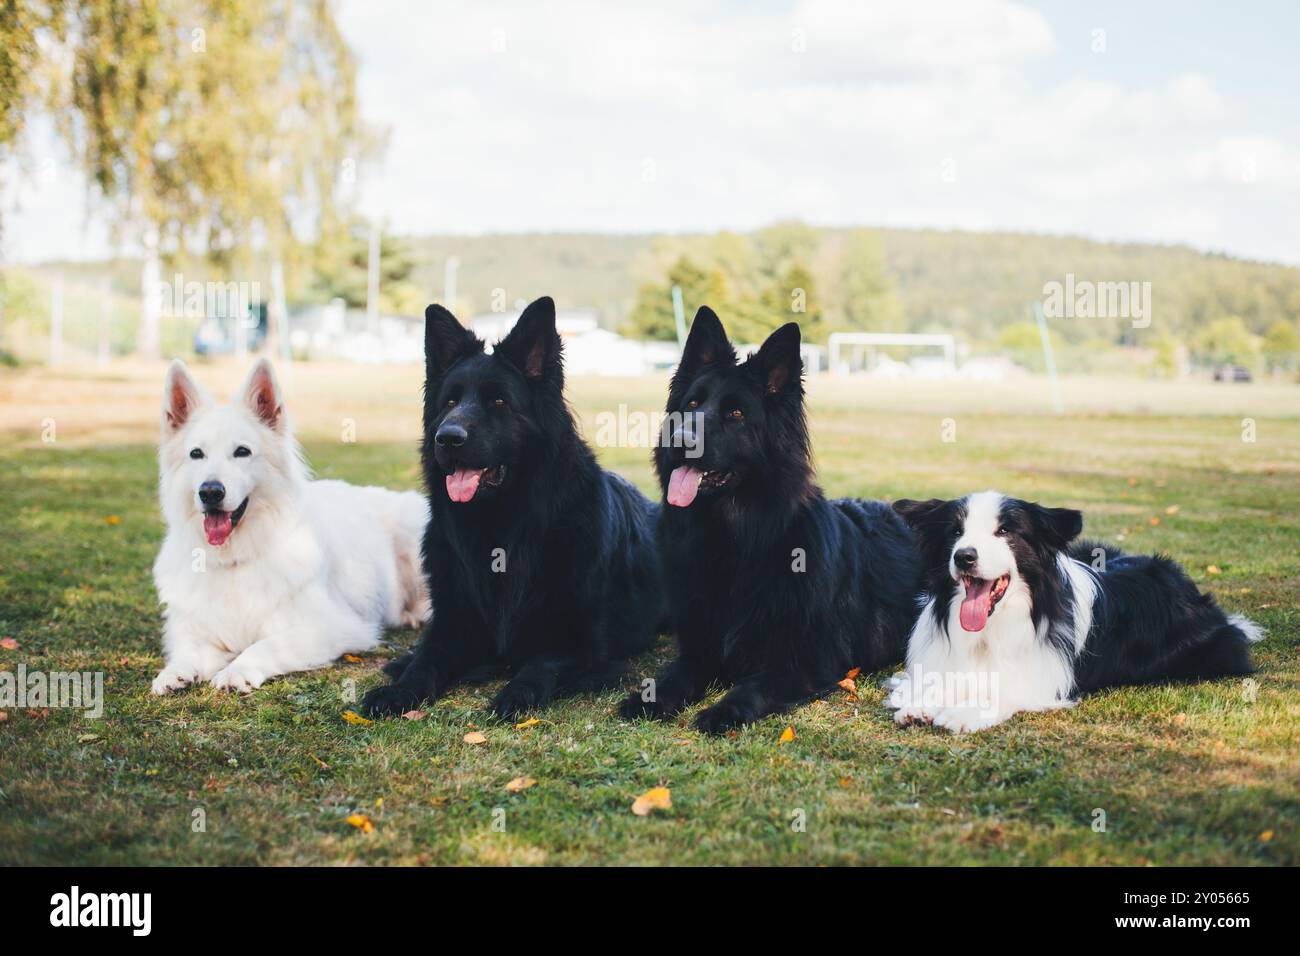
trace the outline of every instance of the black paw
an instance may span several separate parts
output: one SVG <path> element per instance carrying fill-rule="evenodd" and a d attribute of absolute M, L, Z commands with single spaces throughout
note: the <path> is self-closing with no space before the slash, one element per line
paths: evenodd
<path fill-rule="evenodd" d="M 523 682 L 516 681 L 508 684 L 501 691 L 492 705 L 492 709 L 496 716 L 502 720 L 513 721 L 529 711 L 545 705 L 548 701 L 543 691 L 533 685 Z"/>
<path fill-rule="evenodd" d="M 400 684 L 392 684 L 375 688 L 365 695 L 360 706 L 364 715 L 373 719 L 400 715 L 416 708 L 424 698 L 418 692 Z"/>
<path fill-rule="evenodd" d="M 702 711 L 695 720 L 695 727 L 704 733 L 719 735 L 754 721 L 758 716 L 748 707 L 725 698 L 717 704 Z"/>
<path fill-rule="evenodd" d="M 395 681 L 399 679 L 404 673 L 414 657 L 413 653 L 408 652 L 397 657 L 384 664 L 381 671 Z"/>
<path fill-rule="evenodd" d="M 657 718 L 661 715 L 656 702 L 644 700 L 640 692 L 633 692 L 619 704 L 617 709 L 620 717 L 625 720 L 634 720 L 650 718 Z"/>

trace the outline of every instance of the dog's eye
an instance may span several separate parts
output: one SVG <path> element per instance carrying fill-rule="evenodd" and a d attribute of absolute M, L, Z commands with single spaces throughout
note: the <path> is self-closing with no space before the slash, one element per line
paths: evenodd
<path fill-rule="evenodd" d="M 742 420 L 744 417 L 743 412 L 739 409 L 732 409 L 728 414 L 731 419 L 736 420 Z"/>
<path fill-rule="evenodd" d="M 685 407 L 689 410 L 694 410 L 698 408 L 700 403 L 696 400 L 690 400 Z"/>
<path fill-rule="evenodd" d="M 491 401 L 492 407 L 497 408 L 504 408 L 506 404 L 505 400 L 501 398 L 497 398 Z"/>
<path fill-rule="evenodd" d="M 996 533 L 997 536 L 1005 536 L 1010 533 L 1010 529 L 1006 525 L 1002 525 L 997 528 Z"/>
<path fill-rule="evenodd" d="M 235 449 L 233 455 L 237 458 L 242 458 L 251 456 L 251 450 L 246 446 L 241 445 Z"/>
<path fill-rule="evenodd" d="M 204 452 L 199 448 L 193 448 L 189 453 L 190 458 L 195 460 L 204 459 Z"/>
<path fill-rule="evenodd" d="M 458 402 L 454 399 L 449 399 L 447 402 L 445 407 L 449 408 L 454 407 Z"/>

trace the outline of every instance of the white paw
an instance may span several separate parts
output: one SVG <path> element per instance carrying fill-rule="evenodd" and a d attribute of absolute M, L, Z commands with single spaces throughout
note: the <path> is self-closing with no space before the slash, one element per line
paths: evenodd
<path fill-rule="evenodd" d="M 151 684 L 151 692 L 155 695 L 166 695 L 184 689 L 198 680 L 199 676 L 196 669 L 182 670 L 170 667 L 164 667 Z"/>
<path fill-rule="evenodd" d="M 999 723 L 1004 719 L 995 712 L 972 707 L 943 708 L 934 718 L 934 725 L 948 730 L 955 734 L 971 733 L 991 727 Z"/>
<path fill-rule="evenodd" d="M 216 674 L 211 679 L 212 686 L 218 689 L 227 690 L 243 693 L 250 693 L 264 683 L 268 676 L 260 670 L 237 659 Z"/>

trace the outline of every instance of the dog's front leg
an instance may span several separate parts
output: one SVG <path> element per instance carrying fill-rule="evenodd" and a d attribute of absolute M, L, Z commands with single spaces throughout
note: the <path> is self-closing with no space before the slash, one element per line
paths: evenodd
<path fill-rule="evenodd" d="M 629 720 L 645 717 L 660 719 L 672 717 L 704 695 L 708 686 L 717 676 L 716 670 L 706 666 L 699 659 L 683 656 L 672 662 L 657 678 L 645 680 L 638 690 L 632 692 L 619 707 L 620 716 Z"/>
<path fill-rule="evenodd" d="M 815 692 L 807 680 L 794 673 L 784 672 L 768 672 L 739 683 L 716 704 L 702 711 L 696 718 L 696 727 L 705 733 L 720 734 L 775 713 L 783 712 L 806 700 Z"/>
<path fill-rule="evenodd" d="M 262 630 L 265 636 L 250 645 L 210 679 L 213 687 L 247 693 L 274 677 L 329 666 L 343 653 L 366 650 L 374 646 L 379 636 L 377 625 L 327 601 L 322 595 L 319 603 L 309 606 L 323 608 L 314 614 L 298 605 L 268 621 Z"/>
<path fill-rule="evenodd" d="M 425 700 L 432 701 L 473 667 L 486 661 L 486 641 L 481 636 L 481 629 L 448 600 L 439 603 L 400 675 L 393 683 L 373 689 L 362 699 L 361 710 L 370 717 L 396 716 L 416 708 Z"/>
<path fill-rule="evenodd" d="M 539 656 L 526 662 L 498 695 L 492 706 L 494 713 L 503 720 L 513 720 L 527 711 L 543 707 L 552 701 L 562 687 L 574 685 L 582 670 L 579 662 L 571 658 L 551 656 Z"/>
<path fill-rule="evenodd" d="M 229 663 L 234 655 L 194 636 L 173 634 L 170 624 L 165 642 L 165 664 L 154 680 L 151 689 L 153 694 L 164 695 L 177 691 L 210 678 Z"/>

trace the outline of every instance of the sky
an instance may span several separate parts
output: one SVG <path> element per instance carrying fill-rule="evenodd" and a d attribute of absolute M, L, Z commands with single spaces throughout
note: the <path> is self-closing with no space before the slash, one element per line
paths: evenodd
<path fill-rule="evenodd" d="M 1300 264 L 1300 123 L 1296 123 L 1300 60 L 1294 53 L 1300 10 L 1296 3 L 1027 3 L 999 0 L 875 3 L 834 0 L 735 2 L 419 2 L 340 0 L 339 22 L 357 57 L 360 101 L 364 117 L 389 133 L 383 160 L 360 171 L 360 207 L 392 231 L 411 234 L 588 231 L 629 233 L 746 230 L 787 218 L 817 224 L 1016 231 L 1181 244 L 1251 258 Z M 108 248 L 103 226 L 77 177 L 67 170 L 47 126 L 36 124 L 25 177 L 6 169 L 4 255 L 18 261 L 102 256 Z"/>

